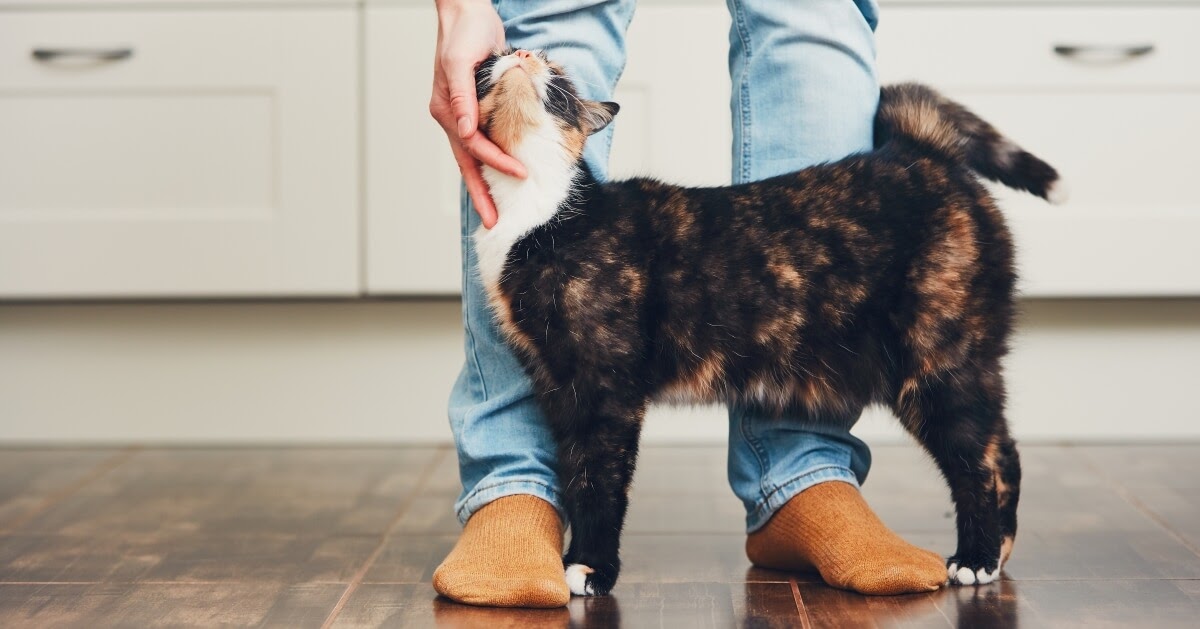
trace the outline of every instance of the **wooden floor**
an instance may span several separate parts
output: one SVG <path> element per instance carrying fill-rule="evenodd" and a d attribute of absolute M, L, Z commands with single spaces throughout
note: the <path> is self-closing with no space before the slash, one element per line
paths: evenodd
<path fill-rule="evenodd" d="M 0 449 L 0 627 L 87 626 L 470 627 L 584 626 L 671 627 L 783 626 L 1026 627 L 1200 627 L 1200 449 L 1199 445 L 1125 447 L 1023 447 L 1025 473 L 1017 545 L 1003 580 L 988 586 L 947 589 L 928 595 L 869 598 L 828 588 L 812 577 L 753 569 L 743 555 L 742 508 L 726 486 L 721 448 L 645 448 L 632 501 L 624 548 L 625 571 L 612 597 L 573 600 L 567 609 L 542 611 L 475 609 L 435 598 L 430 574 L 450 548 L 459 529 L 450 508 L 459 489 L 453 451 L 444 448 L 304 449 Z M 953 549 L 952 512 L 940 480 L 914 447 L 876 447 L 874 469 L 864 491 L 887 523 L 911 541 L 945 554 Z"/>

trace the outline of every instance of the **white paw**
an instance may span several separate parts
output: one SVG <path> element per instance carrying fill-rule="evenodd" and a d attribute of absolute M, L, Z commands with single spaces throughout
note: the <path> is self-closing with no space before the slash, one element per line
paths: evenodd
<path fill-rule="evenodd" d="M 964 567 L 959 569 L 952 578 L 952 581 L 956 582 L 962 585 L 971 585 L 975 583 L 976 579 L 976 574 L 966 567 Z"/>
<path fill-rule="evenodd" d="M 587 575 L 595 571 L 588 566 L 581 564 L 571 564 L 565 570 L 565 578 L 570 590 L 574 595 L 587 596 L 594 595 L 593 588 L 585 582 Z"/>
<path fill-rule="evenodd" d="M 981 585 L 992 583 L 998 576 L 1001 570 L 998 568 L 989 573 L 987 570 L 982 568 L 975 572 L 976 582 Z"/>
<path fill-rule="evenodd" d="M 954 579 L 958 571 L 958 563 L 951 563 L 947 569 L 947 573 L 948 579 Z"/>

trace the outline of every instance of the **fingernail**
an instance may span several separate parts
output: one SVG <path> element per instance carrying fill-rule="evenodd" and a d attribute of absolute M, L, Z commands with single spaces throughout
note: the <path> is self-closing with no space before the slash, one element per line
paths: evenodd
<path fill-rule="evenodd" d="M 466 116 L 458 117 L 458 132 L 461 138 L 465 138 L 470 134 L 472 130 L 470 117 Z"/>

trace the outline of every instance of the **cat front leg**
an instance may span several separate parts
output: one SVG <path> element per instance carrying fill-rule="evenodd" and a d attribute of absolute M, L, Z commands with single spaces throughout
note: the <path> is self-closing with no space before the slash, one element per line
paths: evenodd
<path fill-rule="evenodd" d="M 645 405 L 616 412 L 589 413 L 575 417 L 569 426 L 559 434 L 559 477 L 571 532 L 571 542 L 564 559 L 565 578 L 573 594 L 589 596 L 607 595 L 616 583 L 621 565 L 619 554 L 620 538 L 628 506 L 628 491 L 633 477 Z"/>

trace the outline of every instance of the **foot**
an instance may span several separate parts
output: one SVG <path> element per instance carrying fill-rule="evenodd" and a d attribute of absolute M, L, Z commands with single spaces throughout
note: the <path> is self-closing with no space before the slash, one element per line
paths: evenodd
<path fill-rule="evenodd" d="M 433 574 L 433 587 L 441 595 L 461 603 L 486 606 L 548 608 L 565 606 L 571 597 L 564 576 L 562 560 L 562 524 L 554 507 L 542 499 L 527 495 L 501 497 L 472 514 L 454 548 Z"/>
<path fill-rule="evenodd" d="M 848 483 L 832 481 L 818 484 L 795 496 L 779 509 L 765 526 L 749 536 L 746 545 L 747 556 L 756 566 L 793 571 L 817 571 L 826 583 L 834 587 L 874 595 L 888 595 L 934 591 L 947 581 L 947 569 L 939 555 L 909 544 L 886 527 L 865 502 L 857 488 Z"/>

